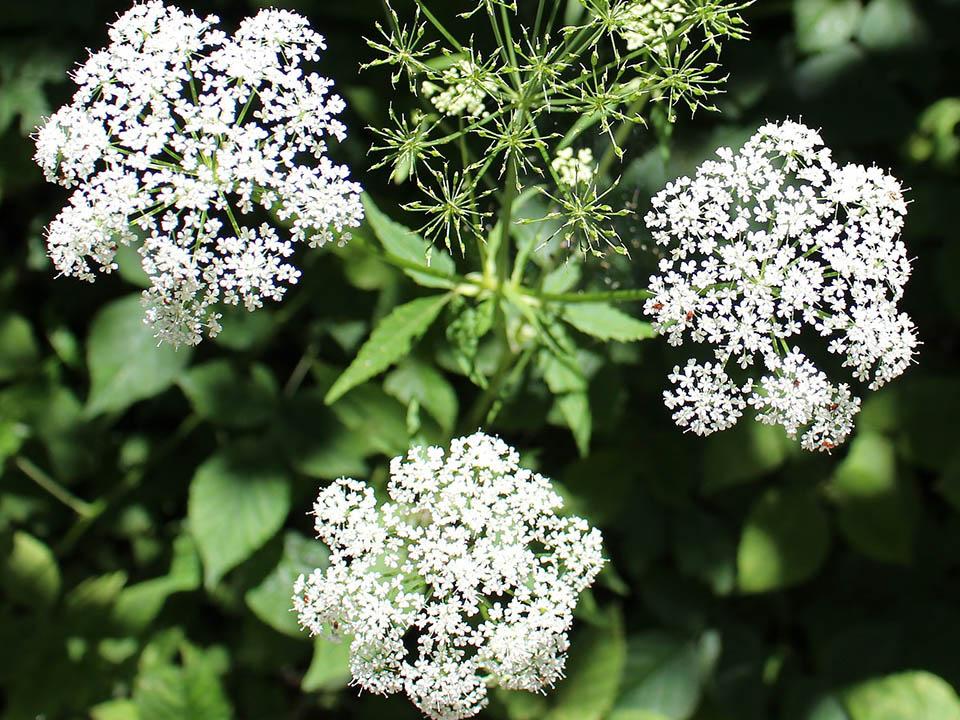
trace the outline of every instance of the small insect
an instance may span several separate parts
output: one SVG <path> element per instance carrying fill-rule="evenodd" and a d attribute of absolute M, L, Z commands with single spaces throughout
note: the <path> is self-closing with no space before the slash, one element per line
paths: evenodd
<path fill-rule="evenodd" d="M 691 310 L 686 313 L 686 319 L 688 322 L 692 320 L 695 316 L 695 312 Z"/>
<path fill-rule="evenodd" d="M 658 311 L 662 310 L 664 306 L 663 303 L 658 302 L 654 304 L 653 303 L 652 308 L 653 310 Z"/>

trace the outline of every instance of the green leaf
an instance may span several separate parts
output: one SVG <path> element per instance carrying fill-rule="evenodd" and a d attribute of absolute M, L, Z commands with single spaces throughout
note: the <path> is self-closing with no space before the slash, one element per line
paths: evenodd
<path fill-rule="evenodd" d="M 563 318 L 574 327 L 584 333 L 603 340 L 615 340 L 623 342 L 632 342 L 651 338 L 656 335 L 650 324 L 636 319 L 605 303 L 594 303 L 572 303 L 565 306 L 563 312 Z"/>
<path fill-rule="evenodd" d="M 909 486 L 898 478 L 894 448 L 888 439 L 876 433 L 862 431 L 852 442 L 847 456 L 838 468 L 827 488 L 828 496 L 838 509 L 838 522 L 841 532 L 854 547 L 874 559 L 897 563 L 908 563 L 912 556 L 915 525 L 916 500 Z"/>
<path fill-rule="evenodd" d="M 897 51 L 917 47 L 923 44 L 929 35 L 928 30 L 922 18 L 917 12 L 911 0 L 871 0 L 864 13 L 857 39 L 867 49 L 879 52 Z"/>
<path fill-rule="evenodd" d="M 846 42 L 856 33 L 863 11 L 861 0 L 794 0 L 793 6 L 798 48 L 803 52 L 810 53 L 821 51 Z"/>
<path fill-rule="evenodd" d="M 678 568 L 683 573 L 709 584 L 715 594 L 722 595 L 730 593 L 734 588 L 736 580 L 736 547 L 733 539 L 719 520 L 704 512 L 692 509 L 678 516 L 674 528 L 673 546 Z"/>
<path fill-rule="evenodd" d="M 170 569 L 167 575 L 140 582 L 123 589 L 117 598 L 113 613 L 115 621 L 129 633 L 139 633 L 145 630 L 161 611 L 165 602 L 172 594 L 194 590 L 199 587 L 201 578 L 201 569 L 196 547 L 191 536 L 182 534 L 174 542 Z"/>
<path fill-rule="evenodd" d="M 159 346 L 150 329 L 144 324 L 139 295 L 131 295 L 108 304 L 94 317 L 87 345 L 87 359 L 91 380 L 91 390 L 85 411 L 90 415 L 123 410 L 133 403 L 156 395 L 171 386 L 190 359 L 190 348 L 175 349 L 167 344 Z"/>
<path fill-rule="evenodd" d="M 301 682 L 301 689 L 305 692 L 332 691 L 341 689 L 346 686 L 350 679 L 351 675 L 349 667 L 350 647 L 350 638 L 345 638 L 340 642 L 336 642 L 317 636 L 314 640 L 314 650 L 311 663 Z"/>
<path fill-rule="evenodd" d="M 380 321 L 351 364 L 336 381 L 326 395 L 326 402 L 331 405 L 350 390 L 375 376 L 408 354 L 414 342 L 424 334 L 450 299 L 449 293 L 419 298 L 398 307 Z"/>
<path fill-rule="evenodd" d="M 24 532 L 18 531 L 13 534 L 10 548 L 5 548 L 0 544 L 0 554 L 6 555 L 0 563 L 0 582 L 9 598 L 25 606 L 44 609 L 53 605 L 59 595 L 61 584 L 60 571 L 53 553 L 43 542 Z"/>
<path fill-rule="evenodd" d="M 386 377 L 383 387 L 386 392 L 408 406 L 411 402 L 416 401 L 432 415 L 446 432 L 452 432 L 458 413 L 458 400 L 455 390 L 442 374 L 431 365 L 414 358 L 408 358 Z"/>
<path fill-rule="evenodd" d="M 814 574 L 825 560 L 829 549 L 830 537 L 827 517 L 811 488 L 770 488 L 752 507 L 740 540 L 737 559 L 739 588 L 743 593 L 760 593 L 784 588 L 802 582 Z"/>
<path fill-rule="evenodd" d="M 140 720 L 139 710 L 137 706 L 133 701 L 124 699 L 117 699 L 104 702 L 90 708 L 90 717 L 94 720 Z"/>
<path fill-rule="evenodd" d="M 574 635 L 571 645 L 572 649 L 567 660 L 566 675 L 553 693 L 553 709 L 545 716 L 546 720 L 602 720 L 612 708 L 623 677 L 626 660 L 626 646 L 621 616 L 618 609 L 613 608 L 609 614 L 609 621 L 603 625 L 584 627 Z"/>
<path fill-rule="evenodd" d="M 324 569 L 327 565 L 329 552 L 323 544 L 292 531 L 285 533 L 283 554 L 277 566 L 259 585 L 249 590 L 245 596 L 246 603 L 258 618 L 279 632 L 298 638 L 306 637 L 299 627 L 296 615 L 292 610 L 293 584 L 299 575 L 308 574 L 317 568 Z"/>
<path fill-rule="evenodd" d="M 108 630 L 115 603 L 126 582 L 126 573 L 119 571 L 85 579 L 67 594 L 64 606 L 64 620 L 70 631 L 79 634 L 103 634 Z"/>
<path fill-rule="evenodd" d="M 712 673 L 720 652 L 719 638 L 715 632 L 707 632 L 698 638 L 687 639 L 660 632 L 654 631 L 631 636 L 628 641 L 628 651 L 623 690 L 612 717 L 632 718 L 645 716 L 634 714 L 641 712 L 652 718 L 662 717 L 668 720 L 688 720 L 698 708 L 703 689 Z"/>
<path fill-rule="evenodd" d="M 588 395 L 584 392 L 575 392 L 558 397 L 557 404 L 567 425 L 572 433 L 581 457 L 585 457 L 589 454 L 590 442 L 592 431 L 592 417 Z"/>
<path fill-rule="evenodd" d="M 213 669 L 205 664 L 195 663 L 186 667 L 164 666 L 153 668 L 138 676 L 134 691 L 134 700 L 139 712 L 139 720 L 230 720 L 233 714 L 219 679 Z"/>
<path fill-rule="evenodd" d="M 906 672 L 864 682 L 846 691 L 843 695 L 843 701 L 851 720 L 960 720 L 960 699 L 952 687 L 939 677 L 926 671 Z"/>
<path fill-rule="evenodd" d="M 705 442 L 704 470 L 701 491 L 706 496 L 725 489 L 758 480 L 783 464 L 793 443 L 780 428 L 756 422 L 742 422 L 726 432 L 713 434 Z"/>
<path fill-rule="evenodd" d="M 572 290 L 580 280 L 582 273 L 580 264 L 574 262 L 572 258 L 568 257 L 564 262 L 545 276 L 542 285 L 542 291 L 546 293 L 563 293 Z"/>
<path fill-rule="evenodd" d="M 298 472 L 313 478 L 332 480 L 344 476 L 361 477 L 367 474 L 367 466 L 363 458 L 374 453 L 377 445 L 361 433 L 354 431 L 338 419 L 336 412 L 327 406 L 323 399 L 324 393 L 321 388 L 311 387 L 284 401 L 281 410 L 277 413 L 279 440 L 287 459 Z M 339 410 L 342 405 L 350 400 L 351 392 L 334 407 Z"/>
<path fill-rule="evenodd" d="M 178 382 L 198 416 L 216 424 L 232 427 L 253 427 L 263 424 L 272 416 L 277 390 L 276 383 L 269 369 L 262 365 L 253 365 L 246 373 L 229 360 L 221 359 L 192 367 L 179 378 Z"/>
<path fill-rule="evenodd" d="M 4 381 L 26 374 L 35 368 L 39 350 L 32 330 L 27 320 L 19 315 L 11 313 L 1 313 L 0 318 L 0 381 Z"/>
<path fill-rule="evenodd" d="M 206 585 L 211 588 L 226 572 L 245 560 L 275 534 L 283 524 L 290 508 L 290 486 L 282 470 L 270 460 L 276 451 L 251 441 L 235 444 L 219 451 L 197 469 L 190 486 L 188 505 L 188 523 L 203 561 Z"/>
<path fill-rule="evenodd" d="M 370 197 L 364 193 L 362 197 L 366 220 L 387 252 L 402 259 L 452 276 L 456 269 L 453 259 L 443 250 L 436 248 L 417 233 L 395 222 L 379 210 Z M 421 286 L 437 288 L 453 288 L 454 281 L 441 278 L 434 275 L 405 268 L 405 273 Z"/>

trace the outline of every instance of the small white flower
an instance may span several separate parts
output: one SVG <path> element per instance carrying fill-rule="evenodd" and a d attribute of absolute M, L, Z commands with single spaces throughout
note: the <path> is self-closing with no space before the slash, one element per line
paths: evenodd
<path fill-rule="evenodd" d="M 666 37 L 675 31 L 676 27 L 687 15 L 686 3 L 681 0 L 627 0 L 621 4 L 618 15 L 619 32 L 631 51 L 647 47 L 655 54 L 664 54 L 667 50 Z"/>
<path fill-rule="evenodd" d="M 556 172 L 560 183 L 566 187 L 575 187 L 580 184 L 588 184 L 592 182 L 597 174 L 597 170 L 592 151 L 588 148 L 582 148 L 574 155 L 573 148 L 568 147 L 559 151 L 551 164 L 552 169 Z"/>
<path fill-rule="evenodd" d="M 818 335 L 827 339 L 828 352 L 840 356 L 853 378 L 876 389 L 906 370 L 919 345 L 912 320 L 897 308 L 911 269 L 900 234 L 907 208 L 899 182 L 876 167 L 836 164 L 817 132 L 795 122 L 765 124 L 737 154 L 725 147 L 717 151 L 717 159 L 702 163 L 694 178 L 681 178 L 667 185 L 654 199 L 645 222 L 665 254 L 649 284 L 653 293 L 644 308 L 673 346 L 689 339 L 712 346 L 716 366 L 691 364 L 670 376 L 678 390 L 664 394 L 677 422 L 703 435 L 733 425 L 745 403 L 755 407 L 762 422 L 781 425 L 807 449 L 830 450 L 846 438 L 861 404 L 845 382 L 833 383 L 798 348 L 802 339 Z M 734 364 L 746 369 L 760 362 L 769 374 L 738 391 L 723 369 Z"/>
<path fill-rule="evenodd" d="M 448 454 L 440 448 L 413 448 L 406 457 L 393 458 L 387 492 L 390 500 L 378 505 L 372 488 L 354 480 L 342 479 L 322 490 L 314 506 L 316 534 L 331 550 L 329 567 L 298 578 L 292 600 L 302 626 L 313 634 L 351 637 L 351 670 L 355 684 L 378 695 L 404 692 L 427 716 L 440 720 L 473 717 L 487 704 L 487 688 L 498 684 L 511 690 L 542 691 L 562 677 L 573 614 L 580 593 L 590 586 L 602 566 L 600 533 L 580 518 L 558 516 L 563 503 L 546 478 L 520 467 L 518 453 L 497 438 L 478 433 L 454 440 Z"/>
<path fill-rule="evenodd" d="M 442 85 L 429 81 L 422 82 L 421 89 L 423 95 L 428 98 L 441 114 L 451 116 L 464 116 L 470 118 L 477 118 L 488 115 L 484 101 L 493 89 L 492 80 L 487 77 L 482 67 L 471 60 L 461 59 L 444 70 L 441 76 Z"/>
<path fill-rule="evenodd" d="M 299 14 L 267 9 L 243 21 L 232 38 L 218 29 L 215 15 L 202 19 L 154 0 L 136 4 L 110 27 L 110 46 L 93 54 L 73 75 L 78 87 L 71 103 L 57 111 L 36 133 L 36 158 L 48 179 L 76 189 L 67 206 L 47 229 L 50 258 L 61 273 L 92 281 L 96 272 L 112 272 L 117 246 L 143 236 L 142 263 L 152 285 L 144 292 L 145 318 L 161 341 L 191 345 L 219 331 L 217 304 L 241 304 L 252 311 L 268 300 L 280 300 L 300 274 L 288 261 L 297 242 L 320 246 L 359 224 L 362 217 L 359 185 L 349 180 L 349 171 L 327 158 L 328 139 L 344 140 L 346 130 L 337 118 L 345 104 L 332 91 L 331 81 L 307 70 L 305 63 L 316 61 L 326 43 Z M 259 206 L 291 224 L 283 238 L 275 229 L 247 218 Z"/>

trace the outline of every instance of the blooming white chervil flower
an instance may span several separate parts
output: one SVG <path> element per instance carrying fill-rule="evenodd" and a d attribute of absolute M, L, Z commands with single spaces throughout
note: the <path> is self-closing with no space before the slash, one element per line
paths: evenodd
<path fill-rule="evenodd" d="M 567 187 L 575 187 L 580 184 L 587 184 L 593 181 L 597 173 L 597 169 L 591 149 L 582 147 L 574 156 L 574 148 L 568 147 L 557 152 L 556 156 L 550 165 L 556 173 L 560 183 Z"/>
<path fill-rule="evenodd" d="M 664 394 L 678 424 L 702 435 L 732 426 L 747 405 L 754 407 L 761 422 L 782 425 L 791 437 L 799 435 L 805 449 L 831 450 L 848 436 L 861 403 L 845 381 L 835 384 L 797 347 L 805 337 L 829 337 L 828 352 L 840 357 L 853 378 L 876 389 L 905 371 L 919 346 L 912 320 L 897 308 L 911 269 L 900 234 L 907 208 L 899 181 L 875 167 L 836 164 L 817 132 L 792 121 L 764 125 L 737 154 L 725 147 L 717 151 L 718 159 L 702 163 L 694 178 L 683 177 L 670 184 L 655 197 L 646 222 L 658 244 L 666 248 L 644 309 L 673 346 L 687 339 L 711 345 L 716 362 L 703 365 L 693 360 L 670 376 L 677 388 Z M 746 370 L 759 360 L 767 373 L 740 386 L 729 376 L 731 364 Z"/>
<path fill-rule="evenodd" d="M 620 34 L 626 42 L 628 50 L 636 50 L 648 46 L 653 53 L 661 54 L 667 51 L 665 38 L 675 31 L 677 24 L 683 21 L 687 14 L 686 3 L 681 0 L 623 0 L 620 4 L 617 16 Z"/>
<path fill-rule="evenodd" d="M 109 47 L 93 54 L 72 76 L 79 87 L 71 103 L 57 111 L 36 133 L 36 158 L 48 179 L 75 190 L 68 204 L 47 229 L 48 254 L 61 273 L 92 281 L 96 272 L 114 271 L 117 246 L 143 238 L 140 253 L 152 286 L 143 293 L 147 320 L 161 341 L 191 345 L 219 331 L 217 303 L 240 304 L 253 311 L 267 300 L 279 300 L 300 275 L 290 260 L 296 242 L 323 245 L 361 222 L 360 185 L 349 180 L 349 170 L 326 157 L 330 137 L 342 142 L 346 130 L 337 117 L 345 107 L 341 97 L 331 94 L 332 82 L 305 68 L 325 47 L 324 41 L 299 14 L 267 9 L 243 21 L 232 38 L 218 29 L 215 15 L 202 19 L 155 0 L 147 0 L 124 13 L 109 29 Z M 283 230 L 249 220 L 257 205 L 272 212 L 290 228 Z"/>
<path fill-rule="evenodd" d="M 378 505 L 373 488 L 354 480 L 342 479 L 322 490 L 314 506 L 316 534 L 331 550 L 329 567 L 297 579 L 292 600 L 302 626 L 313 634 L 351 637 L 350 663 L 354 684 L 379 695 L 405 692 L 426 715 L 439 720 L 473 717 L 487 704 L 487 688 L 496 685 L 515 690 L 541 691 L 562 677 L 572 618 L 579 594 L 591 584 L 602 565 L 600 533 L 581 518 L 557 516 L 563 504 L 547 479 L 519 466 L 517 452 L 497 438 L 480 433 L 454 440 L 448 454 L 438 447 L 417 448 L 391 462 L 387 502 Z"/>
<path fill-rule="evenodd" d="M 422 94 L 428 98 L 441 114 L 451 116 L 463 116 L 469 118 L 478 118 L 488 114 L 485 105 L 485 100 L 493 88 L 493 80 L 482 66 L 469 59 L 460 59 L 444 70 L 440 77 L 443 85 L 430 81 L 424 81 L 421 86 Z"/>

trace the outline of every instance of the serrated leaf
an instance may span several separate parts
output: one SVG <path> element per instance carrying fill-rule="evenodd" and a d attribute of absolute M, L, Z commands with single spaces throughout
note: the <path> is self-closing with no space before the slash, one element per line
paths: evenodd
<path fill-rule="evenodd" d="M 410 351 L 414 342 L 424 334 L 450 299 L 450 295 L 445 294 L 419 298 L 397 307 L 380 321 L 365 344 L 361 347 L 353 361 L 328 391 L 325 399 L 328 404 L 332 404 L 350 390 L 377 375 L 407 355 Z"/>
<path fill-rule="evenodd" d="M 91 388 L 85 411 L 90 415 L 123 410 L 133 403 L 156 395 L 171 386 L 191 358 L 190 347 L 175 349 L 168 344 L 158 345 L 151 331 L 144 323 L 139 295 L 131 295 L 106 305 L 93 320 L 87 346 L 87 361 L 91 379 Z"/>
<path fill-rule="evenodd" d="M 216 424 L 232 427 L 253 427 L 264 423 L 271 417 L 277 390 L 276 383 L 269 369 L 261 365 L 254 365 L 245 372 L 227 359 L 213 361 L 192 367 L 179 378 L 178 383 L 198 416 Z"/>
<path fill-rule="evenodd" d="M 571 303 L 564 307 L 563 318 L 574 327 L 584 333 L 603 340 L 615 340 L 623 342 L 632 342 L 651 338 L 657 335 L 649 323 L 640 321 L 605 303 Z"/>
<path fill-rule="evenodd" d="M 741 536 L 737 557 L 738 581 L 740 590 L 745 593 L 760 593 L 779 589 L 800 583 L 814 574 L 824 562 L 829 548 L 830 536 L 827 517 L 811 488 L 771 488 L 760 497 L 751 509 Z"/>
<path fill-rule="evenodd" d="M 408 358 L 386 377 L 383 387 L 386 392 L 406 404 L 416 401 L 431 414 L 445 431 L 451 432 L 456 421 L 459 406 L 455 390 L 442 374 L 431 365 L 413 358 Z"/>
<path fill-rule="evenodd" d="M 940 677 L 924 671 L 916 671 L 897 674 L 861 683 L 843 693 L 843 703 L 852 720 L 960 720 L 960 699 L 954 689 Z"/>
<path fill-rule="evenodd" d="M 915 521 L 915 500 L 908 485 L 898 477 L 895 452 L 891 442 L 879 433 L 860 432 L 851 443 L 849 452 L 828 485 L 828 496 L 838 509 L 838 524 L 842 533 L 853 546 L 870 557 L 887 562 L 908 563 L 912 556 Z"/>
<path fill-rule="evenodd" d="M 810 53 L 827 49 L 847 42 L 857 30 L 863 11 L 861 0 L 794 0 L 793 6 L 798 48 L 802 51 Z"/>
<path fill-rule="evenodd" d="M 294 532 L 287 532 L 284 536 L 284 547 L 283 554 L 277 566 L 261 583 L 247 592 L 245 596 L 246 603 L 258 618 L 277 631 L 296 638 L 306 637 L 298 624 L 296 615 L 292 610 L 293 584 L 299 575 L 308 574 L 318 568 L 322 569 L 326 567 L 329 555 L 327 548 L 318 541 L 312 540 Z"/>
<path fill-rule="evenodd" d="M 623 677 L 626 660 L 626 647 L 621 616 L 618 610 L 614 609 L 609 613 L 608 622 L 600 626 L 591 626 L 580 629 L 573 637 L 571 651 L 567 660 L 566 675 L 553 692 L 553 707 L 546 716 L 546 720 L 600 720 L 606 716 L 613 706 Z"/>
<path fill-rule="evenodd" d="M 365 194 L 362 197 L 366 220 L 387 252 L 405 260 L 442 273 L 453 275 L 456 269 L 454 262 L 448 253 L 434 246 L 415 232 L 394 221 L 381 212 L 369 196 Z M 418 284 L 425 287 L 440 288 L 451 288 L 454 284 L 454 279 L 446 280 L 435 275 L 404 268 L 405 273 Z"/>
<path fill-rule="evenodd" d="M 245 560 L 275 534 L 282 525 L 290 508 L 290 485 L 281 467 L 271 462 L 274 450 L 249 441 L 243 444 L 235 444 L 216 453 L 197 469 L 190 486 L 188 505 L 188 523 L 203 562 L 205 583 L 210 588 L 228 571 Z"/>
<path fill-rule="evenodd" d="M 0 550 L 5 556 L 0 562 L 0 583 L 8 597 L 26 606 L 43 609 L 52 606 L 59 594 L 61 583 L 60 571 L 53 553 L 43 542 L 25 532 L 17 531 L 12 536 L 9 549 L 0 545 Z"/>

